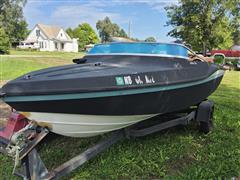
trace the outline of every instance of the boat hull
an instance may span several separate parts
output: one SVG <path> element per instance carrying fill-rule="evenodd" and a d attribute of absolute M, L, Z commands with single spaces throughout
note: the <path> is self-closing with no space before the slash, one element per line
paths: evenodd
<path fill-rule="evenodd" d="M 192 105 L 196 105 L 208 97 L 212 93 L 214 92 L 220 83 L 224 73 L 220 70 L 219 72 L 204 80 L 197 82 L 183 84 L 164 87 L 148 88 L 125 91 L 100 92 L 96 93 L 59 95 L 47 96 L 30 96 L 8 97 L 4 99 L 10 106 L 19 111 L 30 112 L 62 113 L 69 114 L 81 114 L 114 116 L 131 115 L 137 115 L 167 113 L 185 109 Z"/>
<path fill-rule="evenodd" d="M 86 115 L 74 114 L 52 113 L 47 113 L 31 112 L 28 113 L 22 113 L 27 115 L 29 119 L 35 120 L 40 126 L 44 126 L 49 128 L 53 132 L 61 135 L 73 137 L 89 137 L 94 136 L 112 131 L 126 127 L 141 121 L 152 117 L 158 114 L 137 115 L 121 116 L 106 116 Z"/>
<path fill-rule="evenodd" d="M 91 94 L 91 98 L 81 94 L 68 96 L 55 96 L 34 96 L 5 98 L 5 102 L 19 111 L 23 111 L 28 113 L 24 113 L 29 119 L 37 122 L 42 126 L 46 126 L 50 128 L 52 132 L 66 136 L 77 137 L 87 137 L 101 134 L 126 127 L 159 114 L 169 113 L 186 109 L 193 105 L 196 105 L 207 98 L 212 93 L 216 90 L 222 79 L 224 71 L 218 71 L 210 77 L 204 80 L 179 86 L 175 86 L 151 89 L 144 89 L 144 92 L 135 90 L 133 91 L 122 91 L 120 95 L 115 92 L 107 92 L 99 94 Z"/>

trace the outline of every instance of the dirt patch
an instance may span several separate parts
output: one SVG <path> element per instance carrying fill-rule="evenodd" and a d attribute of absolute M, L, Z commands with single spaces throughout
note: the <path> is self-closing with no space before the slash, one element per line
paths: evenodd
<path fill-rule="evenodd" d="M 0 127 L 4 125 L 5 125 L 7 118 L 10 116 L 11 108 L 6 104 L 0 100 Z"/>
<path fill-rule="evenodd" d="M 0 88 L 9 81 L 10 80 L 0 80 Z"/>
<path fill-rule="evenodd" d="M 10 116 L 11 109 L 7 104 L 0 100 L 0 127 L 4 126 L 6 123 L 7 118 Z M 0 81 L 0 87 L 7 82 L 8 81 Z"/>
<path fill-rule="evenodd" d="M 173 162 L 168 163 L 168 167 L 167 170 L 169 174 L 173 174 L 172 175 L 177 173 L 182 170 L 186 167 L 194 163 L 197 160 L 192 156 L 194 155 L 188 154 L 185 155 L 179 159 Z"/>

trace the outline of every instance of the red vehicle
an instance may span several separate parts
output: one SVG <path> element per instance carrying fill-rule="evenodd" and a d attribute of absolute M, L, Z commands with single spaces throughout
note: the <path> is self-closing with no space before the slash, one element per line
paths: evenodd
<path fill-rule="evenodd" d="M 219 55 L 220 55 L 220 54 L 225 56 L 223 57 L 238 58 L 240 57 L 240 50 L 212 50 L 211 52 L 211 56 Z"/>
<path fill-rule="evenodd" d="M 224 64 L 230 67 L 230 69 L 240 69 L 240 50 L 236 49 L 237 50 L 213 50 L 211 51 L 211 55 L 214 59 L 214 62 L 221 63 L 219 64 Z M 220 57 L 220 61 L 219 59 Z"/>

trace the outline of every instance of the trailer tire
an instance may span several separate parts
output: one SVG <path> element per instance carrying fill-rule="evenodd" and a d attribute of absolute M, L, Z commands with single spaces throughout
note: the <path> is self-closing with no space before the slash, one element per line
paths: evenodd
<path fill-rule="evenodd" d="M 199 131 L 204 133 L 206 134 L 210 132 L 212 130 L 213 126 L 213 117 L 214 109 L 214 105 L 212 101 L 211 101 L 208 100 L 201 103 L 200 104 L 198 108 L 197 113 L 196 119 L 199 123 Z"/>
<path fill-rule="evenodd" d="M 212 129 L 213 128 L 212 123 L 211 121 L 207 122 L 200 122 L 199 129 L 199 131 L 205 134 L 209 133 Z"/>

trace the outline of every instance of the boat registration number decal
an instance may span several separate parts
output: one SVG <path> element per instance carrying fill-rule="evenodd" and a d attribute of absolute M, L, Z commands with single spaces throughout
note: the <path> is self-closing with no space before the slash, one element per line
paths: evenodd
<path fill-rule="evenodd" d="M 154 77 L 153 76 L 145 75 L 142 79 L 139 75 L 134 77 L 128 76 L 121 76 L 115 77 L 116 83 L 116 85 L 120 86 L 125 85 L 130 85 L 135 84 L 139 85 L 144 84 L 151 84 L 155 83 Z"/>
<path fill-rule="evenodd" d="M 124 81 L 123 77 L 115 77 L 116 83 L 118 85 L 124 85 L 125 84 Z"/>

